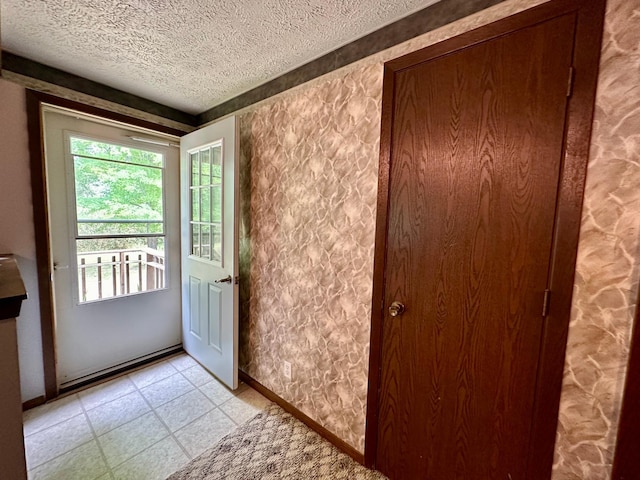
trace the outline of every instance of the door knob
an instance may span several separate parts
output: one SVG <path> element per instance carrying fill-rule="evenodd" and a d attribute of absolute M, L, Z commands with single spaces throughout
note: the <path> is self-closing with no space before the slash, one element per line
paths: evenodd
<path fill-rule="evenodd" d="M 389 314 L 393 317 L 395 317 L 403 314 L 405 310 L 405 305 L 397 301 L 394 301 L 389 307 Z"/>
<path fill-rule="evenodd" d="M 231 275 L 228 275 L 228 276 L 222 279 L 215 280 L 215 283 L 232 283 L 232 279 Z"/>

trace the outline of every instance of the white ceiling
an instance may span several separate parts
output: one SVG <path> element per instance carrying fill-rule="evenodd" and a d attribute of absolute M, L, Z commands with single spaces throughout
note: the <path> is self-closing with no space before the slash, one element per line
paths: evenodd
<path fill-rule="evenodd" d="M 111 0 L 1 0 L 1 40 L 3 49 L 21 56 L 190 113 L 199 113 L 264 83 L 352 41 L 438 1 L 433 0 Z"/>

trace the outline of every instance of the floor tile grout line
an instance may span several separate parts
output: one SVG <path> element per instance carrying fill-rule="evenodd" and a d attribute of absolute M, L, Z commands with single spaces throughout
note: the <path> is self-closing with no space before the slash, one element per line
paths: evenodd
<path fill-rule="evenodd" d="M 263 411 L 263 409 L 258 409 L 254 416 L 251 417 L 240 423 L 235 420 L 220 407 L 225 404 L 234 399 L 239 397 L 239 395 L 250 389 L 253 390 L 248 384 L 242 391 L 230 398 L 226 400 L 218 406 L 223 413 L 238 427 L 246 423 L 257 415 Z"/>
<path fill-rule="evenodd" d="M 216 409 L 220 411 L 223 415 L 231 421 L 234 426 L 234 430 L 241 424 L 237 422 L 232 418 L 223 410 L 222 411 L 221 406 L 234 398 L 237 398 L 236 394 L 219 404 L 218 404 L 208 397 L 200 388 L 201 387 L 194 384 L 196 390 L 197 390 L 209 400 L 213 404 L 214 408 L 192 420 L 192 421 L 176 430 L 176 432 L 183 429 Z M 224 385 L 218 380 L 212 376 L 211 381 L 205 383 L 200 386 L 206 385 L 213 382 L 219 383 L 220 385 Z M 178 444 L 186 450 L 186 449 L 178 439 L 174 435 L 174 437 Z M 192 458 L 190 454 L 187 453 L 190 459 Z M 172 432 L 172 437 L 173 435 L 175 432 Z"/>
<path fill-rule="evenodd" d="M 242 424 L 240 423 L 239 423 L 235 420 L 221 408 L 223 405 L 237 397 L 235 394 L 233 397 L 229 398 L 220 404 L 218 407 L 223 414 L 236 426 L 236 428 Z"/>
<path fill-rule="evenodd" d="M 230 420 L 234 427 L 209 448 L 211 448 L 217 444 L 223 438 L 236 430 L 240 426 L 246 423 L 264 410 L 261 409 L 251 417 L 240 423 L 235 420 L 220 407 L 237 397 L 242 393 L 252 388 L 245 384 L 246 386 L 243 390 L 236 395 L 236 394 L 219 404 L 217 404 L 203 393 L 197 385 L 195 389 L 205 396 L 214 406 L 214 408 L 195 418 L 190 422 L 174 432 L 166 425 L 162 418 L 158 418 L 168 429 L 172 437 L 184 451 L 189 459 L 191 460 L 200 454 L 192 456 L 186 451 L 186 449 L 174 434 L 192 424 L 206 415 L 217 409 L 223 414 L 223 416 Z M 213 376 L 211 382 L 207 382 L 201 386 L 212 382 L 216 382 L 223 386 L 221 382 L 214 377 Z M 175 398 L 179 398 L 192 392 L 193 390 Z M 151 407 L 155 411 L 155 408 Z"/>
<path fill-rule="evenodd" d="M 215 377 L 211 376 L 211 381 L 199 386 L 196 385 L 192 382 L 183 374 L 183 371 L 178 371 L 195 389 L 184 393 L 175 398 L 155 407 L 151 405 L 138 386 L 134 384 L 136 388 L 147 403 L 160 422 L 164 425 L 170 435 L 183 451 L 190 460 L 194 458 L 186 449 L 186 448 L 175 435 L 175 433 L 168 426 L 156 410 L 156 409 L 196 390 L 202 394 L 210 401 L 214 408 L 197 417 L 187 424 L 181 427 L 176 432 L 186 427 L 209 413 L 217 408 L 223 415 L 231 421 L 234 426 L 234 431 L 240 424 L 228 415 L 225 411 L 220 408 L 221 406 L 234 398 L 238 398 L 235 394 L 230 398 L 219 404 L 218 404 L 208 397 L 200 388 L 200 387 L 212 382 L 216 382 L 222 385 Z M 153 444 L 135 455 L 139 455 L 156 444 Z M 247 390 L 247 385 L 239 394 Z M 176 375 L 172 375 L 169 378 Z"/>
<path fill-rule="evenodd" d="M 71 449 L 63 452 L 53 457 L 46 461 L 28 469 L 29 472 L 41 467 L 57 459 L 62 456 L 72 452 L 77 449 L 93 441 L 95 441 L 111 478 L 115 478 L 112 469 L 107 460 L 93 425 L 87 412 L 95 409 L 122 398 L 136 390 L 154 413 L 157 419 L 159 416 L 143 394 L 138 386 L 129 376 L 131 374 L 127 374 L 116 378 L 111 381 L 118 381 L 127 378 L 135 390 L 123 393 L 106 401 L 104 401 L 91 408 L 87 408 L 82 399 L 80 393 L 87 392 L 97 387 L 107 384 L 108 382 L 90 387 L 85 390 L 63 397 L 68 398 L 76 397 L 75 400 L 79 404 L 81 411 L 76 414 L 62 420 L 56 422 L 46 427 L 24 436 L 25 439 L 34 435 L 42 433 L 65 422 L 77 417 L 83 415 L 90 429 L 92 435 L 92 439 L 82 443 Z M 185 453 L 190 460 L 191 456 L 185 450 L 181 443 L 173 435 L 171 431 L 161 419 L 159 419 L 173 438 Z M 129 423 L 137 419 L 150 412 L 146 412 L 133 419 L 100 435 L 101 436 Z M 171 365 L 175 369 L 175 373 L 151 383 L 143 388 L 175 375 L 180 372 L 175 366 Z M 217 405 L 209 399 L 208 399 L 216 409 Z M 182 375 L 187 381 L 193 385 L 187 378 Z M 194 385 L 194 388 L 199 390 L 197 386 Z M 158 406 L 161 406 L 169 402 L 166 402 Z M 55 398 L 52 403 L 57 402 Z M 153 365 L 157 365 L 163 362 L 161 362 Z"/>
<path fill-rule="evenodd" d="M 159 440 L 144 448 L 134 455 L 111 467 L 107 461 L 107 466 L 110 470 L 114 477 L 116 476 L 112 471 L 131 460 L 144 452 L 145 452 L 155 445 L 156 445 L 166 438 L 171 434 L 171 432 L 164 423 L 161 419 L 162 425 L 168 430 L 166 431 L 170 433 Z M 144 400 L 151 409 L 139 416 L 113 429 L 108 432 L 102 434 L 101 437 L 105 435 L 110 432 L 112 432 L 118 428 L 125 426 L 132 422 L 152 413 L 157 419 L 158 416 L 153 408 L 149 403 L 143 395 Z"/>
<path fill-rule="evenodd" d="M 45 427 L 35 431 L 27 435 L 25 433 L 24 437 L 25 439 L 31 436 L 42 432 L 50 428 L 58 425 L 81 414 L 79 413 L 71 416 L 63 419 Z M 73 396 L 78 396 L 78 393 L 72 395 L 64 398 L 69 398 Z M 75 399 L 79 402 L 81 407 L 83 407 L 79 398 Z M 23 434 L 24 432 L 24 412 L 23 414 Z M 49 405 L 53 404 L 57 399 L 54 399 Z M 52 412 L 48 412 L 42 415 L 46 415 Z"/>
<path fill-rule="evenodd" d="M 103 453 L 99 439 L 99 437 L 103 436 L 119 428 L 129 424 L 136 420 L 140 419 L 143 416 L 153 413 L 155 417 L 159 419 L 160 421 L 170 434 L 171 436 L 171 431 L 162 420 L 157 413 L 154 408 L 150 403 L 141 390 L 152 384 L 146 385 L 143 387 L 138 387 L 133 380 L 129 379 L 132 384 L 133 384 L 134 390 L 107 402 L 102 403 L 99 406 L 105 405 L 113 401 L 120 399 L 125 396 L 134 392 L 137 392 L 150 409 L 149 411 L 145 412 L 138 416 L 110 430 L 99 435 L 95 436 L 96 441 L 100 446 L 102 454 Z M 114 476 L 113 469 L 117 468 L 127 461 L 142 453 L 166 438 L 166 436 L 161 439 L 136 454 L 132 457 L 130 457 L 126 460 L 118 464 L 111 467 L 105 457 L 105 461 L 108 467 Z M 159 381 L 169 378 L 174 376 L 181 372 L 176 372 L 168 377 L 158 380 Z M 164 405 L 169 402 L 166 402 L 159 405 L 160 406 Z M 192 458 L 188 454 L 187 455 L 188 458 Z M 82 405 L 83 409 L 84 411 L 84 405 Z M 178 445 L 182 448 L 181 444 Z M 189 393 L 188 391 L 184 394 Z M 157 383 L 156 381 L 152 383 Z M 128 375 L 125 376 L 128 377 Z M 88 414 L 87 417 L 88 420 Z"/>
<path fill-rule="evenodd" d="M 177 369 L 169 360 L 173 358 L 177 358 L 181 354 L 176 354 L 178 355 L 157 359 L 147 364 L 139 366 L 135 366 L 130 369 L 113 375 L 105 379 L 97 379 L 94 385 L 81 386 L 73 395 L 79 394 L 90 390 L 124 378 L 141 371 L 152 368 L 163 363 L 170 363 L 173 368 L 177 370 Z M 59 397 L 53 400 L 56 400 L 62 397 Z M 73 391 L 73 387 L 71 387 L 71 391 Z"/>
<path fill-rule="evenodd" d="M 247 391 L 251 390 L 250 386 L 241 383 L 240 388 L 235 391 L 230 391 L 232 396 L 218 404 L 210 398 L 200 389 L 210 383 L 215 382 L 224 388 L 224 384 L 208 372 L 211 377 L 210 381 L 197 385 L 182 373 L 189 369 L 200 365 L 196 363 L 182 370 L 171 365 L 175 372 L 166 377 L 161 378 L 147 385 L 140 387 L 131 379 L 129 374 L 119 377 L 119 379 L 127 378 L 133 386 L 133 390 L 129 391 L 89 408 L 83 403 L 79 392 L 73 394 L 80 405 L 81 412 L 75 415 L 29 435 L 30 436 L 44 431 L 59 424 L 83 414 L 91 431 L 93 440 L 95 440 L 107 469 L 109 476 L 113 479 L 115 475 L 113 469 L 118 467 L 146 451 L 168 437 L 172 438 L 178 445 L 189 460 L 193 458 L 164 421 L 156 409 L 170 402 L 196 390 L 207 398 L 214 408 L 193 419 L 187 424 L 180 427 L 176 432 L 185 428 L 217 408 L 224 416 L 230 420 L 233 426 L 233 431 L 250 419 L 240 422 L 235 420 L 221 408 L 223 406 Z M 168 433 L 168 435 L 142 450 L 135 455 L 120 463 L 112 468 L 108 463 L 97 434 L 87 412 L 117 400 L 136 391 L 151 410 L 121 425 L 101 434 L 102 436 L 152 412 Z M 155 407 L 150 402 L 143 394 L 143 389 L 156 383 L 174 376 L 179 373 L 194 388 L 174 398 Z M 78 448 L 85 445 L 92 440 L 89 440 L 68 451 L 61 454 L 33 468 L 34 469 L 73 451 Z M 165 361 L 170 364 L 169 360 Z"/>
<path fill-rule="evenodd" d="M 112 380 L 90 387 L 77 393 L 79 399 L 83 406 L 81 393 L 86 393 L 93 389 L 106 385 L 111 382 L 115 382 L 126 379 L 131 383 L 136 390 L 139 390 L 147 387 L 166 379 L 180 372 L 166 360 L 162 361 L 149 366 L 147 368 L 155 367 L 164 363 L 169 364 L 175 371 L 169 375 L 158 379 L 141 387 L 138 386 L 131 376 L 133 374 L 144 371 L 145 368 L 128 373 L 117 377 Z M 93 407 L 86 409 L 89 410 L 93 410 L 93 409 L 121 398 L 132 392 L 124 392 L 116 396 L 107 401 L 102 402 Z"/>
<path fill-rule="evenodd" d="M 199 387 L 194 385 L 195 386 L 194 390 L 191 390 L 173 399 L 168 402 L 162 404 L 155 408 L 151 406 L 154 411 L 158 408 L 163 406 L 196 390 L 200 393 L 213 405 L 212 409 L 199 416 L 195 418 L 187 424 L 180 427 L 176 432 L 185 428 L 206 415 L 211 412 L 217 409 L 235 425 L 236 427 L 241 425 L 237 422 L 219 407 L 236 397 L 235 395 L 232 397 L 218 404 L 206 395 Z M 212 381 L 201 385 L 202 386 L 206 385 L 213 382 L 220 382 L 216 379 L 212 377 Z M 171 433 L 171 430 L 161 418 L 160 419 L 163 423 L 168 429 Z M 178 439 L 176 437 L 176 442 L 180 443 Z"/>
<path fill-rule="evenodd" d="M 85 407 L 87 411 L 92 410 L 106 404 L 119 399 L 132 392 L 124 392 L 106 401 L 102 401 L 96 405 L 90 408 L 87 408 L 82 400 L 82 396 L 79 394 L 84 392 L 88 392 L 94 388 L 97 388 L 108 383 L 112 381 L 114 382 L 120 381 L 126 378 L 130 382 L 133 384 L 133 381 L 127 375 L 119 377 L 103 384 L 96 385 L 85 390 L 77 394 L 79 398 L 81 404 L 84 409 Z"/>
<path fill-rule="evenodd" d="M 58 426 L 63 423 L 79 416 L 83 414 L 83 412 L 80 412 L 70 417 L 66 418 L 47 427 L 32 433 L 28 435 L 25 435 L 24 437 L 25 441 L 26 439 L 45 432 L 46 431 L 50 429 Z"/>
<path fill-rule="evenodd" d="M 101 456 L 109 474 L 113 479 L 113 475 L 111 469 L 104 452 L 101 444 L 98 439 L 98 436 L 87 412 L 84 405 L 81 402 L 81 407 L 86 418 L 86 420 L 92 432 L 93 438 L 100 452 Z M 99 476 L 95 478 L 101 478 Z"/>
<path fill-rule="evenodd" d="M 158 444 L 170 437 L 172 435 L 169 435 L 162 438 L 150 445 L 145 448 L 131 457 L 128 458 L 112 468 L 111 471 L 112 471 L 122 466 L 126 463 L 134 459 L 147 451 Z M 190 461 L 192 459 L 191 458 L 188 454 L 187 457 Z M 115 478 L 115 472 L 113 475 L 114 475 Z M 180 443 L 179 446 L 181 446 Z"/>
<path fill-rule="evenodd" d="M 30 468 L 28 468 L 28 473 L 41 467 L 65 455 L 74 451 L 81 447 L 86 445 L 92 441 L 94 440 L 92 439 L 77 446 L 70 450 L 64 452 L 34 467 Z"/>
<path fill-rule="evenodd" d="M 101 407 L 105 405 L 121 399 L 126 396 L 134 392 L 134 390 L 129 390 L 123 392 L 117 396 L 107 399 L 109 400 L 102 401 L 102 402 L 91 407 L 90 408 L 83 405 L 83 406 L 87 411 L 91 411 Z"/>
<path fill-rule="evenodd" d="M 137 383 L 131 377 L 131 375 L 137 373 L 142 372 L 146 369 L 143 369 L 127 374 L 127 376 L 137 389 L 145 388 L 173 376 L 177 373 L 182 373 L 167 360 L 165 360 L 153 365 L 153 367 L 166 363 L 174 369 L 174 372 L 169 375 L 165 377 L 160 378 L 146 385 L 139 387 Z"/>
<path fill-rule="evenodd" d="M 211 448 L 217 444 L 225 437 L 235 431 L 241 426 L 245 424 L 254 418 L 259 414 L 265 411 L 265 409 L 260 409 L 251 417 L 247 419 L 243 422 L 238 422 L 234 419 L 221 408 L 223 405 L 231 401 L 236 398 L 242 393 L 249 390 L 255 390 L 250 386 L 244 383 L 245 387 L 241 391 L 217 405 L 213 400 L 209 399 L 222 414 L 231 421 L 233 425 L 233 429 L 228 432 L 220 439 L 215 444 L 210 447 Z M 180 429 L 185 428 L 195 422 L 197 419 L 194 420 Z M 214 378 L 212 380 L 224 386 L 220 381 Z M 199 387 L 195 387 L 199 390 L 206 396 L 200 389 Z M 269 401 L 269 405 L 274 402 Z M 197 418 L 202 418 L 205 414 Z M 205 385 L 212 382 L 207 382 Z M 206 413 L 209 413 L 214 410 L 210 410 L 212 411 Z"/>
<path fill-rule="evenodd" d="M 100 435 L 103 436 L 121 427 L 129 424 L 136 420 L 140 419 L 142 417 L 153 413 L 155 417 L 159 420 L 166 429 L 169 435 L 163 437 L 159 440 L 148 446 L 139 452 L 123 461 L 112 467 L 110 467 L 107 461 L 107 465 L 113 473 L 113 470 L 139 455 L 163 440 L 171 436 L 171 431 L 162 420 L 157 413 L 153 407 L 137 386 L 134 383 L 135 390 L 142 398 L 147 405 L 150 409 L 137 417 L 122 424 L 117 427 L 110 430 Z M 165 402 L 159 406 L 164 405 L 169 402 Z M 97 437 L 96 439 L 99 443 Z M 187 455 L 189 458 L 191 457 Z"/>
<path fill-rule="evenodd" d="M 107 464 L 112 471 L 125 463 L 135 457 L 142 453 L 166 438 L 168 436 L 164 436 L 156 442 L 144 448 L 144 449 L 130 457 L 129 457 L 117 464 L 112 467 Z M 127 425 L 135 420 L 137 420 L 144 416 L 148 415 L 152 413 L 157 417 L 152 409 L 151 411 L 147 412 L 133 420 L 122 425 L 121 426 Z M 116 429 L 110 430 L 112 431 Z M 102 436 L 105 434 L 101 435 Z"/>
<path fill-rule="evenodd" d="M 139 392 L 147 402 L 149 404 L 150 408 L 154 410 L 159 407 L 164 405 L 188 393 L 194 389 L 198 389 L 198 387 L 192 386 L 194 385 L 190 382 L 188 380 L 183 374 L 182 376 L 180 371 L 162 380 L 166 380 L 170 378 L 179 374 L 193 387 L 192 389 L 182 394 L 177 397 L 171 399 L 160 404 L 155 407 L 151 405 L 151 404 L 145 396 L 142 390 L 148 387 L 149 386 L 147 386 L 140 388 L 136 387 Z"/>
<path fill-rule="evenodd" d="M 30 468 L 27 465 L 28 472 L 30 472 L 45 465 L 50 462 L 57 459 L 62 456 L 67 454 L 89 443 L 95 439 L 95 435 L 92 439 L 82 443 L 71 449 L 63 452 L 42 463 Z M 84 411 L 55 425 L 59 425 L 65 421 L 67 421 L 77 417 L 81 415 L 84 415 L 87 422 L 91 428 L 88 418 L 84 412 Z M 92 433 L 93 436 L 93 430 Z M 25 447 L 26 450 L 26 444 Z"/>
<path fill-rule="evenodd" d="M 155 409 L 144 395 L 139 391 L 140 394 L 151 409 L 156 418 L 157 418 L 166 429 L 169 433 L 169 435 L 177 444 L 184 453 L 189 460 L 193 458 L 187 451 L 185 447 L 178 440 L 174 435 L 174 434 Z M 191 392 L 189 391 L 175 398 L 179 398 Z M 158 443 L 168 437 L 163 437 L 163 439 L 158 441 Z M 144 451 L 153 446 L 153 445 L 147 447 Z M 188 381 L 184 375 L 181 376 Z M 136 455 L 139 455 L 144 452 L 140 452 Z M 170 402 L 166 402 L 160 406 L 161 406 Z M 196 387 L 194 388 L 197 390 L 199 389 Z M 182 374 L 179 371 L 178 374 Z"/>
<path fill-rule="evenodd" d="M 167 360 L 171 363 L 172 363 L 172 366 L 177 369 L 180 373 L 181 372 L 190 368 L 194 366 L 199 365 L 196 361 L 192 359 L 193 361 L 193 363 L 188 365 L 188 367 L 180 369 L 173 364 L 170 359 Z M 192 358 L 187 354 L 185 353 L 184 355 L 190 358 Z"/>
<path fill-rule="evenodd" d="M 98 434 L 96 432 L 96 439 L 105 435 L 119 428 L 129 424 L 147 414 L 150 413 L 150 410 L 144 412 L 133 418 L 125 422 L 102 433 Z M 146 401 L 143 395 L 138 391 L 133 391 L 126 394 L 129 395 L 133 393 L 137 393 Z M 127 395 L 125 395 L 114 400 L 118 400 Z M 107 402 L 101 405 L 102 406 L 112 402 Z"/>
<path fill-rule="evenodd" d="M 211 377 L 211 382 L 203 383 L 200 387 L 196 387 L 198 391 L 208 398 L 211 403 L 226 417 L 234 424 L 236 428 L 241 424 L 237 422 L 220 407 L 230 400 L 237 398 L 237 395 L 233 395 L 231 398 L 227 398 L 224 402 L 218 403 L 215 402 L 204 393 L 200 388 L 210 383 L 215 382 L 221 385 L 223 384 L 215 377 Z M 189 425 L 192 423 L 194 422 L 190 422 Z"/>
<path fill-rule="evenodd" d="M 50 405 L 68 398 L 76 397 L 76 401 L 80 404 L 81 409 L 85 411 L 89 411 L 121 398 L 132 392 L 127 392 L 112 398 L 93 407 L 87 408 L 82 400 L 81 394 L 88 392 L 95 388 L 103 386 L 111 382 L 115 382 L 126 378 L 139 390 L 136 384 L 130 377 L 131 373 L 135 373 L 139 371 L 143 371 L 145 368 L 133 372 L 118 376 L 113 379 L 87 388 L 63 397 L 54 398 L 50 403 L 46 403 L 42 406 Z M 40 429 L 33 432 L 25 436 L 25 438 L 43 431 L 59 424 L 74 417 L 79 415 L 80 413 L 76 414 Z M 177 369 L 168 359 L 148 366 L 147 368 L 158 365 L 164 362 L 170 363 L 177 373 L 182 373 L 182 371 Z M 141 388 L 151 385 L 169 377 L 165 377 Z M 197 363 L 187 368 L 187 369 L 198 364 Z M 22 414 L 24 418 L 26 412 Z M 169 375 L 172 376 L 176 373 Z"/>

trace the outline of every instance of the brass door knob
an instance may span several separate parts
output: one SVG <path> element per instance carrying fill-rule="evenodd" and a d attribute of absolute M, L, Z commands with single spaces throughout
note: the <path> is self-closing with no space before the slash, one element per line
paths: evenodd
<path fill-rule="evenodd" d="M 389 307 L 389 314 L 393 317 L 395 317 L 403 314 L 405 310 L 405 305 L 397 301 L 394 301 Z"/>

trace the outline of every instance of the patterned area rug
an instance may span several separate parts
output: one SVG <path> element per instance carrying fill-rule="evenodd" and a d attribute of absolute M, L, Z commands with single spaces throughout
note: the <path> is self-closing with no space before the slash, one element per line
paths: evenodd
<path fill-rule="evenodd" d="M 272 405 L 235 431 L 224 438 L 213 447 L 172 475 L 168 480 L 205 480 L 233 479 L 252 480 L 278 479 L 385 480 L 385 476 L 362 466 L 275 404 Z"/>

